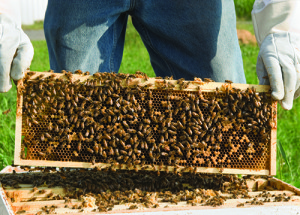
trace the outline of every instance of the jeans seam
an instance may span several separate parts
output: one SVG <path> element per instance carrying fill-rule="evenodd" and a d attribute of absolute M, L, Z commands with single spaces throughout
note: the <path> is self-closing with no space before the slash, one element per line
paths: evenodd
<path fill-rule="evenodd" d="M 174 74 L 172 69 L 168 62 L 165 59 L 153 46 L 151 42 L 150 38 L 147 31 L 144 27 L 139 21 L 135 20 L 136 23 L 140 26 L 142 31 L 144 32 L 146 41 L 150 44 L 149 45 L 156 54 L 161 57 L 166 64 L 170 72 L 174 78 L 175 79 L 176 79 L 175 74 Z"/>

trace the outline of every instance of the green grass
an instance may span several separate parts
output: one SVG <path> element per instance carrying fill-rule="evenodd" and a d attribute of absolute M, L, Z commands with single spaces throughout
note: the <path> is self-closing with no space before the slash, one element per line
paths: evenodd
<path fill-rule="evenodd" d="M 32 41 L 33 46 L 35 51 L 33 60 L 32 61 L 30 69 L 33 71 L 48 71 L 50 67 L 48 51 L 46 41 Z"/>
<path fill-rule="evenodd" d="M 125 40 L 125 44 L 122 62 L 121 64 L 120 71 L 118 72 L 127 73 L 133 73 L 139 70 L 139 71 L 147 73 L 149 77 L 153 77 L 156 75 L 155 74 L 151 66 L 150 61 L 149 55 L 139 35 L 134 28 L 132 23 L 129 19 L 126 33 Z"/>
<path fill-rule="evenodd" d="M 1 169 L 6 166 L 11 164 L 12 162 L 14 151 L 15 136 L 16 112 L 16 88 L 14 85 L 13 87 L 9 92 L 5 93 L 0 93 L 0 167 Z M 9 110 L 7 109 L 11 109 L 11 111 L 7 115 L 3 114 L 3 112 Z"/>
<path fill-rule="evenodd" d="M 32 25 L 22 25 L 22 29 L 25 30 L 42 30 L 43 28 L 43 23 L 45 22 L 41 21 L 37 21 Z"/>
<path fill-rule="evenodd" d="M 243 21 L 239 20 L 238 22 L 237 20 L 237 29 L 242 29 L 250 31 L 254 36 L 254 31 L 253 26 L 251 21 Z"/>
<path fill-rule="evenodd" d="M 240 19 L 249 20 L 251 19 L 251 13 L 255 0 L 234 0 L 235 5 L 235 9 L 237 17 Z"/>
<path fill-rule="evenodd" d="M 283 111 L 279 104 L 278 113 L 278 140 L 280 140 L 290 166 L 290 170 L 278 150 L 277 163 L 277 173 L 276 177 L 300 188 L 300 183 L 299 179 L 300 174 L 300 170 L 299 166 L 300 162 L 300 156 L 297 155 L 300 150 L 300 126 L 299 122 L 300 116 L 300 99 L 295 100 L 293 109 L 289 111 Z M 14 86 L 8 93 L 0 94 L 0 168 L 11 164 L 13 157 L 14 143 L 16 99 L 16 90 Z M 129 22 L 126 36 L 123 60 L 121 65 L 120 72 L 133 73 L 138 70 L 146 73 L 150 76 L 155 76 L 152 68 L 150 64 L 149 56 L 139 36 L 132 26 L 131 22 Z M 241 49 L 243 57 L 245 74 L 248 83 L 254 84 L 258 84 L 258 80 L 256 74 L 256 61 L 259 50 L 257 46 L 249 45 L 241 45 Z M 31 67 L 31 71 L 44 71 L 49 69 L 49 65 L 46 41 L 33 41 L 33 45 L 35 49 L 35 55 Z M 238 28 L 243 28 L 253 32 L 251 25 L 244 23 L 243 26 L 238 26 Z M 3 115 L 2 112 L 10 108 L 12 111 L 7 115 Z"/>

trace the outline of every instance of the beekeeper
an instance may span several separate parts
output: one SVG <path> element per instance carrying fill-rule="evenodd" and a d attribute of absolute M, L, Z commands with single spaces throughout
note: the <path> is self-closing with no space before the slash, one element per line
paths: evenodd
<path fill-rule="evenodd" d="M 213 0 L 209 1 L 153 0 L 91 0 L 87 1 L 77 0 L 69 1 L 49 0 L 44 23 L 44 27 L 48 48 L 51 68 L 57 72 L 63 69 L 73 71 L 79 69 L 92 72 L 118 71 L 121 64 L 127 20 L 130 14 L 134 26 L 139 33 L 149 53 L 152 66 L 157 76 L 172 76 L 176 79 L 180 78 L 191 79 L 195 77 L 210 78 L 216 81 L 223 82 L 227 79 L 237 83 L 245 83 L 242 58 L 238 42 L 236 30 L 236 20 L 233 0 Z M 291 109 L 294 98 L 298 97 L 300 93 L 300 0 L 256 0 L 253 7 L 252 16 L 256 36 L 260 50 L 257 62 L 257 74 L 261 84 L 270 84 L 272 89 L 272 97 L 280 101 L 284 109 Z M 14 14 L 10 7 L 13 0 L 0 0 L 0 92 L 7 92 L 11 87 L 10 78 L 17 80 L 23 77 L 23 72 L 29 67 L 33 54 L 33 49 L 29 39 L 21 29 L 18 14 Z"/>

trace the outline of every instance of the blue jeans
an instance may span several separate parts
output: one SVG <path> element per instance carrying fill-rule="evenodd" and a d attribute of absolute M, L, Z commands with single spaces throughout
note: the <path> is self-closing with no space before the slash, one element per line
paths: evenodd
<path fill-rule="evenodd" d="M 49 0 L 45 18 L 44 28 L 49 52 L 51 69 L 58 71 L 63 69 L 73 71 L 80 69 L 84 71 L 97 72 L 118 71 L 121 63 L 128 15 L 131 15 L 133 24 L 140 35 L 149 53 L 152 66 L 157 76 L 172 76 L 176 79 L 181 78 L 191 80 L 195 77 L 208 78 L 221 82 L 227 79 L 237 83 L 245 83 L 243 64 L 236 31 L 236 20 L 233 0 L 211 0 L 207 1 L 199 0 L 98 0 Z"/>

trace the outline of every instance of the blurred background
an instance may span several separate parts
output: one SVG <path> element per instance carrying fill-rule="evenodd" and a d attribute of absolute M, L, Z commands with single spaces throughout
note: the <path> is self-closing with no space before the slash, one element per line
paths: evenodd
<path fill-rule="evenodd" d="M 18 0 L 18 4 L 16 6 L 20 12 L 21 14 L 22 24 L 25 25 L 32 25 L 37 21 L 43 21 L 48 1 L 49 0 Z"/>

